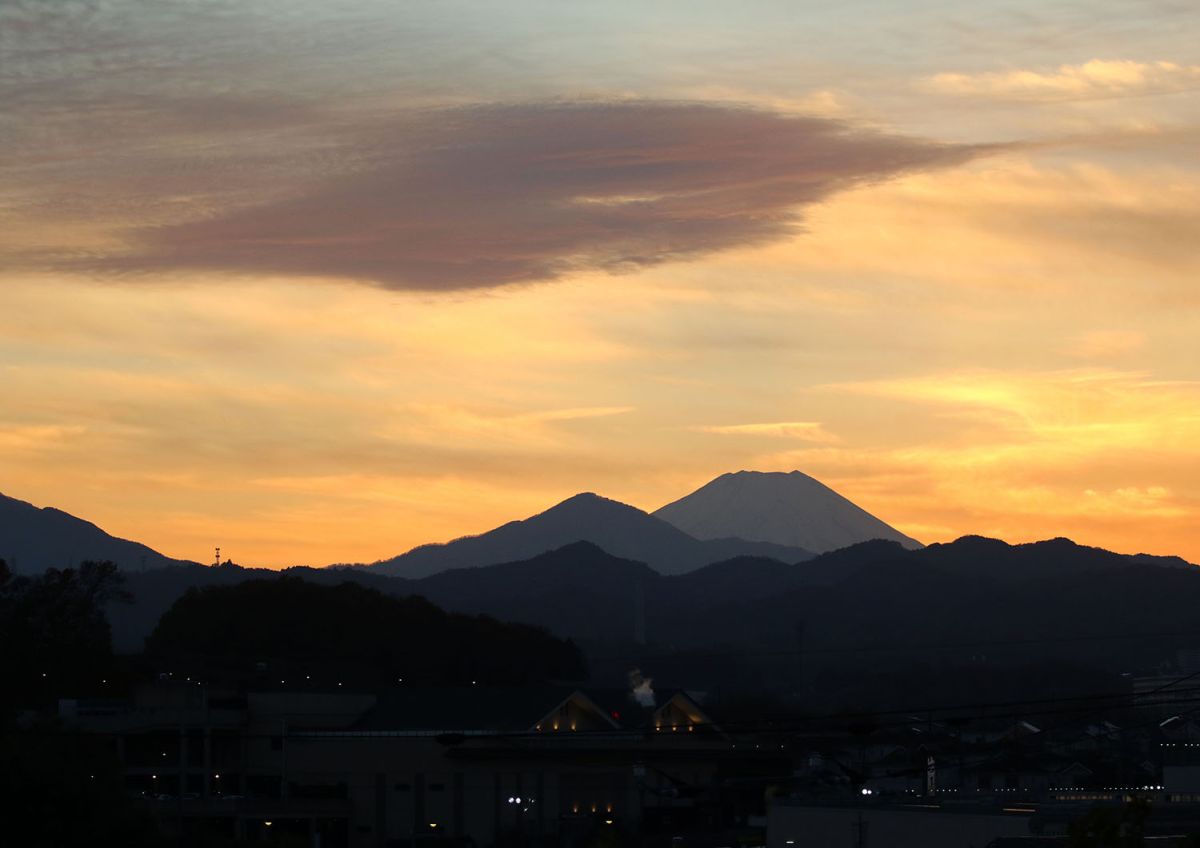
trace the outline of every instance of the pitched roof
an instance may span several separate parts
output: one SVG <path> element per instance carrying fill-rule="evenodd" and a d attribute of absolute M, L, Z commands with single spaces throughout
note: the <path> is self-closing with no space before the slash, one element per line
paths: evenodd
<path fill-rule="evenodd" d="M 540 686 L 536 687 L 493 687 L 472 686 L 447 688 L 401 687 L 379 694 L 377 705 L 356 723 L 355 729 L 363 731 L 455 732 L 471 731 L 492 732 L 522 732 L 531 728 L 536 721 L 572 694 L 573 687 Z"/>

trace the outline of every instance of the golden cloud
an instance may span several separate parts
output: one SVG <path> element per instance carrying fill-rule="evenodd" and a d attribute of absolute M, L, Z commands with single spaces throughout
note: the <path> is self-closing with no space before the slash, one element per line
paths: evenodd
<path fill-rule="evenodd" d="M 1200 65 L 1183 65 L 1167 61 L 1141 62 L 1126 60 L 1108 60 L 1094 59 L 1081 64 L 1060 66 L 1051 71 L 1017 70 L 969 74 L 959 73 L 940 73 L 926 79 L 925 88 L 936 93 L 962 96 L 1041 101 L 1071 100 L 1133 96 L 1187 90 L 1200 86 Z"/>
<path fill-rule="evenodd" d="M 827 431 L 820 422 L 800 422 L 778 422 L 698 426 L 691 428 L 699 432 L 732 436 L 752 436 L 793 439 L 818 443 L 833 443 L 841 440 L 835 435 Z"/>

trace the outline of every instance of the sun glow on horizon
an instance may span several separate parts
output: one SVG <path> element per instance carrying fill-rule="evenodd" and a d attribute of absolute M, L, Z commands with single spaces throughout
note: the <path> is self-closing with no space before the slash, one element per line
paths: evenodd
<path fill-rule="evenodd" d="M 1109 2 L 1084 13 L 1071 4 L 1008 0 L 987 14 L 990 37 L 981 40 L 965 10 L 879 1 L 869 26 L 849 10 L 697 9 L 688 15 L 619 1 L 603 9 L 457 3 L 400 13 L 375 1 L 344 9 L 269 0 L 267 14 L 202 2 L 172 10 L 127 0 L 93 9 L 15 7 L 0 11 L 0 94 L 11 106 L 1 132 L 0 339 L 0 493 L 74 514 L 175 557 L 206 561 L 215 544 L 244 566 L 370 562 L 526 517 L 584 490 L 653 510 L 729 470 L 802 470 L 923 543 L 978 533 L 1017 542 L 1061 536 L 1127 553 L 1173 554 L 1200 561 L 1200 373 L 1195 356 L 1200 266 L 1200 50 L 1186 35 L 1200 11 L 1172 7 L 1135 13 Z"/>

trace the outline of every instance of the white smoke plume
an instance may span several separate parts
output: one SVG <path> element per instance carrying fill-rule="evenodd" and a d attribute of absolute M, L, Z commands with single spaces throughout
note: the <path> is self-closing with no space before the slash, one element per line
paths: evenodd
<path fill-rule="evenodd" d="M 656 698 L 652 686 L 652 678 L 644 677 L 639 669 L 632 669 L 629 674 L 629 681 L 631 689 L 631 697 L 640 705 L 653 708 L 656 704 Z"/>

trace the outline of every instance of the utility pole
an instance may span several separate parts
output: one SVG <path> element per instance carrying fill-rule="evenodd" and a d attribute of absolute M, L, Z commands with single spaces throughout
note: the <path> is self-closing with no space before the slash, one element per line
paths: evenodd
<path fill-rule="evenodd" d="M 795 655 L 793 669 L 793 687 L 797 696 L 803 698 L 803 675 L 804 669 L 803 664 L 806 623 L 803 619 L 795 623 Z"/>
<path fill-rule="evenodd" d="M 852 823 L 852 830 L 854 834 L 854 842 L 855 848 L 867 848 L 867 827 L 868 823 L 864 820 L 862 813 L 858 813 L 856 821 Z"/>
<path fill-rule="evenodd" d="M 287 719 L 285 716 L 281 721 L 281 761 L 280 774 L 281 778 L 280 791 L 280 796 L 282 800 L 287 801 L 289 796 L 287 780 Z"/>
<path fill-rule="evenodd" d="M 635 645 L 644 647 L 646 640 L 646 622 L 644 585 L 640 576 L 634 578 L 633 593 L 633 637 Z"/>

